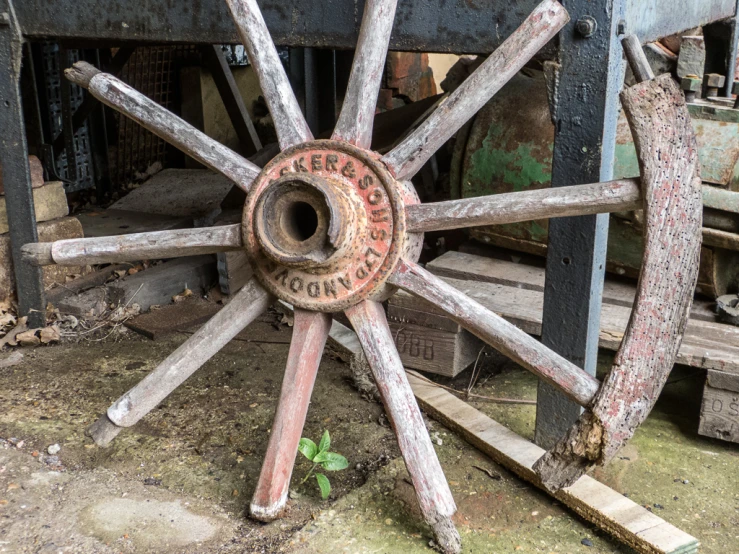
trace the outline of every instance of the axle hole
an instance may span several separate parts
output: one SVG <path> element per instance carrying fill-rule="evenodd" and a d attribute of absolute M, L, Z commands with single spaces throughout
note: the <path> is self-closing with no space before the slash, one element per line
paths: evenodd
<path fill-rule="evenodd" d="M 285 232 L 289 237 L 298 242 L 303 242 L 309 239 L 315 234 L 318 227 L 318 215 L 315 209 L 311 204 L 301 201 L 297 201 L 290 204 L 287 209 L 283 221 L 283 228 Z"/>

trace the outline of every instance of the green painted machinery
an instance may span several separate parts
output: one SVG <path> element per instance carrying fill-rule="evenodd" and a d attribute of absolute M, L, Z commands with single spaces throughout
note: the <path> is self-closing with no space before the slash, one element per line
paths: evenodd
<path fill-rule="evenodd" d="M 543 73 L 527 69 L 512 80 L 458 134 L 453 155 L 450 178 L 452 196 L 458 198 L 550 187 L 554 130 L 547 98 L 547 84 Z M 702 257 L 698 291 L 712 298 L 736 289 L 739 275 L 739 110 L 733 109 L 733 99 L 714 98 L 692 102 L 689 107 L 700 150 L 704 196 L 704 220 Z M 639 212 L 611 214 L 606 268 L 614 274 L 638 277 L 642 252 L 642 235 Z M 548 220 L 476 228 L 471 231 L 472 238 L 486 243 L 542 256 L 546 254 Z M 621 118 L 618 125 L 614 178 L 637 177 L 639 173 L 632 137 L 625 118 Z"/>

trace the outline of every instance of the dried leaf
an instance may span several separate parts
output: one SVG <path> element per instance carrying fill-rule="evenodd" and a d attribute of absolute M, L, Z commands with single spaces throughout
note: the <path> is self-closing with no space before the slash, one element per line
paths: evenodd
<path fill-rule="evenodd" d="M 17 335 L 26 331 L 27 329 L 26 323 L 28 318 L 25 316 L 18 319 L 15 327 L 7 333 L 4 337 L 0 338 L 0 350 L 6 345 L 12 346 L 16 346 L 18 343 L 16 339 Z"/>
<path fill-rule="evenodd" d="M 188 288 L 187 287 L 184 291 L 179 294 L 172 297 L 173 302 L 176 303 L 180 302 L 193 295 L 193 291 Z"/>
<path fill-rule="evenodd" d="M 39 329 L 29 329 L 29 330 L 16 334 L 15 340 L 22 346 L 35 346 L 41 343 L 40 339 L 36 334 Z"/>
<path fill-rule="evenodd" d="M 39 335 L 39 339 L 42 344 L 48 344 L 52 342 L 57 342 L 61 339 L 59 329 L 56 325 L 52 325 L 41 329 Z"/>

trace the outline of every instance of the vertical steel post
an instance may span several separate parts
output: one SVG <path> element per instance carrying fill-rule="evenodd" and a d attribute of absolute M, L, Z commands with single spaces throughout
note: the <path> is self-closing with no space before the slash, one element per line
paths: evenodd
<path fill-rule="evenodd" d="M 616 126 L 619 109 L 618 95 L 623 83 L 625 66 L 619 38 L 624 31 L 625 0 L 562 0 L 572 19 L 559 35 L 558 65 L 556 70 L 554 112 L 555 130 L 552 187 L 608 180 L 612 177 Z M 605 265 L 609 214 L 550 219 L 542 335 L 542 342 L 591 374 L 596 372 L 601 302 Z M 548 385 L 540 381 L 538 392 L 535 441 L 546 449 L 552 446 L 579 416 L 582 408 Z"/>
<path fill-rule="evenodd" d="M 29 316 L 29 327 L 39 327 L 45 325 L 45 310 L 44 293 L 41 268 L 22 262 L 20 248 L 25 243 L 38 242 L 25 128 L 21 99 L 20 82 L 22 51 L 22 38 L 11 0 L 0 0 L 0 87 L 0 162 L 5 193 L 8 220 L 20 314 Z"/>

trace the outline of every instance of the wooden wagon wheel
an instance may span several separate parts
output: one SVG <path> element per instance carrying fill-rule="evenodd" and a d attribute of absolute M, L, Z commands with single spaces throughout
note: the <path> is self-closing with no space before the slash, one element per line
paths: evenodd
<path fill-rule="evenodd" d="M 247 192 L 242 224 L 25 245 L 23 254 L 34 263 L 72 265 L 181 256 L 245 248 L 256 274 L 225 307 L 136 386 L 119 398 L 89 430 L 96 443 L 106 445 L 124 428 L 135 424 L 278 298 L 295 306 L 295 323 L 282 390 L 263 467 L 251 505 L 252 516 L 265 522 L 277 518 L 286 506 L 290 478 L 332 312 L 345 311 L 356 330 L 394 428 L 424 516 L 444 552 L 459 552 L 461 542 L 451 520 L 456 507 L 401 364 L 380 302 L 399 287 L 432 302 L 460 324 L 588 409 L 576 427 L 537 464 L 544 481 L 553 489 L 571 481 L 592 465 L 609 459 L 647 415 L 673 363 L 691 300 L 698 264 L 701 203 L 695 144 L 681 92 L 668 77 L 646 81 L 624 92 L 622 99 L 634 132 L 642 169 L 642 181 L 618 181 L 421 205 L 409 181 L 433 153 L 567 23 L 569 15 L 556 0 L 545 0 L 494 53 L 409 136 L 383 157 L 369 150 L 374 112 L 397 0 L 367 0 L 345 101 L 332 140 L 314 140 L 292 92 L 255 0 L 227 0 L 272 114 L 282 152 L 261 169 L 200 132 L 117 79 L 82 62 L 67 71 L 67 77 L 107 105 L 123 113 L 205 165 L 225 175 Z M 417 265 L 424 231 L 642 208 L 646 211 L 646 248 L 639 290 L 630 323 L 611 373 L 604 384 Z"/>

